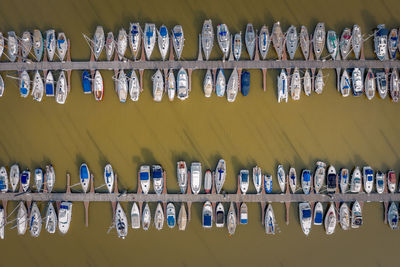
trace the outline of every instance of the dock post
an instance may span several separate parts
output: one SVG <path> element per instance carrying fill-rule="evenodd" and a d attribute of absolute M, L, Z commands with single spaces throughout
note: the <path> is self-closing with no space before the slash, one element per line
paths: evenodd
<path fill-rule="evenodd" d="M 239 222 L 240 225 L 240 211 L 241 203 L 240 202 L 236 202 L 236 208 L 237 206 L 236 215 L 238 219 L 237 219 Z"/>
<path fill-rule="evenodd" d="M 5 200 L 2 200 L 3 207 L 4 211 L 4 224 L 8 223 L 7 222 L 7 202 L 9 201 Z"/>
<path fill-rule="evenodd" d="M 263 80 L 263 89 L 265 93 L 267 89 L 267 84 L 266 86 L 267 80 L 267 70 L 266 68 L 262 68 Z"/>
<path fill-rule="evenodd" d="M 143 79 L 144 69 L 139 69 L 140 83 L 140 92 L 143 92 Z"/>
<path fill-rule="evenodd" d="M 215 93 L 216 89 L 216 77 L 217 69 L 215 68 L 216 69 L 212 69 L 213 81 L 213 90 Z"/>
<path fill-rule="evenodd" d="M 260 60 L 258 48 L 258 30 L 256 30 L 255 46 L 254 55 L 254 59 L 255 61 L 259 61 Z"/>
<path fill-rule="evenodd" d="M 199 34 L 199 43 L 198 47 L 199 45 L 198 56 L 197 61 L 203 61 L 202 53 L 201 49 L 202 50 L 201 34 Z"/>
<path fill-rule="evenodd" d="M 174 61 L 174 51 L 173 53 L 174 48 L 172 38 L 170 38 L 170 50 L 169 61 Z"/>
<path fill-rule="evenodd" d="M 234 60 L 233 51 L 232 47 L 230 47 L 229 58 L 228 56 L 228 61 L 233 61 Z M 232 39 L 234 38 L 232 37 L 231 41 L 234 41 Z M 225 61 L 225 57 L 224 55 L 224 59 Z"/>
<path fill-rule="evenodd" d="M 190 171 L 188 171 L 187 174 L 187 184 L 188 182 L 187 189 L 187 193 L 188 195 L 192 194 L 191 185 L 191 180 Z"/>
<path fill-rule="evenodd" d="M 215 179 L 215 174 L 216 173 L 212 172 L 212 185 L 211 194 L 214 195 L 216 194 L 214 183 Z M 213 214 L 213 222 L 215 222 L 215 213 L 216 203 L 212 201 L 211 204 L 212 204 Z"/>
<path fill-rule="evenodd" d="M 191 87 L 192 89 L 191 82 L 192 70 L 190 67 L 188 70 L 188 76 L 189 88 L 188 89 L 190 93 L 191 91 Z"/>
<path fill-rule="evenodd" d="M 238 90 L 240 94 L 241 91 L 241 80 L 242 68 L 238 68 L 238 81 L 239 89 Z"/>
<path fill-rule="evenodd" d="M 67 86 L 68 94 L 71 90 L 71 72 L 73 72 L 69 69 L 68 71 L 67 69 Z M 67 62 L 71 62 L 70 49 L 70 39 L 68 39 L 67 44 Z M 46 75 L 45 78 L 46 80 Z"/>

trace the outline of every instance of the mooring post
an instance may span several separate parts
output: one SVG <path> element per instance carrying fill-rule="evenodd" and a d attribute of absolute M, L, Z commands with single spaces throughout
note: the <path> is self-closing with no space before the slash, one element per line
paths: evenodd
<path fill-rule="evenodd" d="M 258 48 L 258 30 L 256 30 L 255 46 L 254 55 L 254 59 L 255 61 L 259 61 L 260 60 Z"/>
<path fill-rule="evenodd" d="M 217 69 L 215 68 L 216 69 L 212 69 L 213 81 L 213 90 L 215 93 L 216 89 L 216 77 Z"/>
<path fill-rule="evenodd" d="M 174 54 L 173 50 L 174 50 L 172 38 L 170 38 L 170 48 L 169 61 L 174 61 Z"/>
<path fill-rule="evenodd" d="M 190 200 L 188 203 L 187 201 L 188 211 L 188 221 L 191 221 L 191 206 L 192 202 Z"/>
<path fill-rule="evenodd" d="M 115 172 L 114 183 L 114 190 L 113 194 L 118 196 L 119 195 L 118 184 L 118 177 L 116 173 Z M 116 211 L 116 203 L 117 205 L 116 201 L 112 201 L 111 203 L 113 212 L 113 219 Z"/>
<path fill-rule="evenodd" d="M 141 184 L 140 177 L 140 172 L 139 170 L 137 174 L 139 175 L 137 176 L 138 178 L 137 180 L 138 182 L 137 194 L 141 194 L 142 192 Z"/>
<path fill-rule="evenodd" d="M 238 80 L 239 90 L 238 88 L 239 92 L 240 94 L 241 88 L 241 80 L 242 68 L 238 68 Z"/>
<path fill-rule="evenodd" d="M 290 204 L 292 203 L 288 202 L 285 202 L 286 212 L 286 218 L 285 220 L 287 225 L 289 225 L 290 209 Z"/>
<path fill-rule="evenodd" d="M 265 202 L 260 202 L 261 208 L 261 222 L 263 226 L 265 221 L 265 219 L 264 221 L 265 217 L 265 211 L 267 203 Z"/>
<path fill-rule="evenodd" d="M 262 68 L 263 80 L 263 89 L 265 93 L 267 89 L 267 70 L 266 68 Z"/>
<path fill-rule="evenodd" d="M 140 91 L 143 92 L 143 79 L 144 69 L 139 69 L 140 83 Z"/>
<path fill-rule="evenodd" d="M 199 34 L 199 41 L 198 48 L 199 46 L 198 55 L 197 61 L 203 61 L 202 53 L 201 49 L 202 51 L 202 47 L 201 34 Z"/>
<path fill-rule="evenodd" d="M 70 175 L 67 171 L 66 178 L 66 192 L 67 194 L 71 194 L 71 186 L 70 179 Z"/>
<path fill-rule="evenodd" d="M 188 78 L 189 82 L 188 80 L 189 84 L 189 88 L 188 88 L 190 92 L 192 87 L 191 85 L 191 81 L 192 79 L 191 78 L 192 74 L 192 70 L 190 67 L 188 70 L 188 75 L 189 77 Z"/>
<path fill-rule="evenodd" d="M 389 205 L 388 201 L 384 201 L 384 223 L 387 224 L 388 222 L 387 212 L 388 210 L 388 203 Z M 384 175 L 384 193 L 388 193 L 387 180 L 388 176 L 387 178 L 385 174 Z"/>
<path fill-rule="evenodd" d="M 144 48 L 145 44 L 144 42 L 144 38 L 142 38 L 141 54 L 140 61 L 144 61 L 146 60 Z"/>
<path fill-rule="evenodd" d="M 164 92 L 167 93 L 168 85 L 169 80 L 168 69 L 163 69 L 164 75 L 164 79 L 165 83 L 164 88 Z"/>
<path fill-rule="evenodd" d="M 8 223 L 7 222 L 7 207 L 8 201 L 6 200 L 2 200 L 3 207 L 4 211 L 4 224 Z"/>

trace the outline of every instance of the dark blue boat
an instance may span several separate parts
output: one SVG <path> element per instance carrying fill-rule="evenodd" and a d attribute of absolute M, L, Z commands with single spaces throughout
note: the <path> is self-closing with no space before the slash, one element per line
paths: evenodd
<path fill-rule="evenodd" d="M 250 86 L 250 73 L 247 71 L 243 71 L 241 77 L 241 91 L 243 95 L 243 96 L 247 96 L 249 94 Z"/>
<path fill-rule="evenodd" d="M 83 92 L 86 94 L 90 94 L 92 92 L 91 77 L 88 71 L 86 69 L 83 73 L 82 78 Z"/>

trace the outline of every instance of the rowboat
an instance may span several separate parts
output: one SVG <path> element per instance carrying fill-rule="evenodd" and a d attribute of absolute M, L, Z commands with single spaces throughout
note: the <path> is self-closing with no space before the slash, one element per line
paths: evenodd
<path fill-rule="evenodd" d="M 372 69 L 368 69 L 368 72 L 365 79 L 365 83 L 364 87 L 365 89 L 365 93 L 368 99 L 371 100 L 375 95 L 376 88 L 375 79 Z"/>
<path fill-rule="evenodd" d="M 325 226 L 326 234 L 329 235 L 333 234 L 335 231 L 337 220 L 336 215 L 335 206 L 333 202 L 331 202 L 325 218 L 324 224 Z"/>
<path fill-rule="evenodd" d="M 150 60 L 151 55 L 153 51 L 156 40 L 156 36 L 155 31 L 156 31 L 155 24 L 146 23 L 145 25 L 144 32 L 144 47 L 147 61 L 148 60 Z"/>
<path fill-rule="evenodd" d="M 55 171 L 52 165 L 47 165 L 46 167 L 45 178 L 45 182 L 46 188 L 48 193 L 51 193 L 54 187 L 55 183 Z"/>
<path fill-rule="evenodd" d="M 265 25 L 263 25 L 260 31 L 259 36 L 259 40 L 258 38 L 259 44 L 259 49 L 261 56 L 262 59 L 265 60 L 270 47 L 271 37 L 267 26 Z"/>
<path fill-rule="evenodd" d="M 303 85 L 304 92 L 306 96 L 310 96 L 311 95 L 312 87 L 311 77 L 310 73 L 308 69 L 306 69 L 304 74 L 303 81 L 304 84 Z"/>
<path fill-rule="evenodd" d="M 184 100 L 188 98 L 189 96 L 189 88 L 188 75 L 185 69 L 183 68 L 181 68 L 178 73 L 177 78 L 177 89 L 176 87 L 177 93 L 177 98 L 181 100 Z"/>
<path fill-rule="evenodd" d="M 61 201 L 60 207 L 58 211 L 58 227 L 61 234 L 66 234 L 68 231 L 70 226 L 72 214 L 72 202 L 63 201 L 62 203 Z"/>
<path fill-rule="evenodd" d="M 22 171 L 21 176 L 21 184 L 22 190 L 23 192 L 27 192 L 29 188 L 30 184 L 31 173 L 28 168 L 27 170 Z"/>
<path fill-rule="evenodd" d="M 130 97 L 132 101 L 138 101 L 139 99 L 141 87 L 140 89 L 140 82 L 134 69 L 132 69 L 130 77 L 128 87 L 129 85 L 129 91 Z"/>
<path fill-rule="evenodd" d="M 385 99 L 388 91 L 389 81 L 388 83 L 388 78 L 385 72 L 381 71 L 376 73 L 376 85 L 379 96 L 383 99 Z"/>
<path fill-rule="evenodd" d="M 46 31 L 46 36 L 45 41 L 46 39 L 45 45 L 46 43 L 46 48 L 48 59 L 49 61 L 53 61 L 54 56 L 56 51 L 56 41 L 55 30 L 53 29 L 49 29 L 51 30 Z"/>
<path fill-rule="evenodd" d="M 293 60 L 297 49 L 298 43 L 298 38 L 297 31 L 295 26 L 291 25 L 288 30 L 286 34 L 286 45 L 287 51 L 291 60 Z"/>
<path fill-rule="evenodd" d="M 240 59 L 242 50 L 242 43 L 241 32 L 235 34 L 233 40 L 233 55 L 236 61 L 238 61 Z"/>
<path fill-rule="evenodd" d="M 63 71 L 61 71 L 56 85 L 56 93 L 55 91 L 56 102 L 60 104 L 64 104 L 66 100 L 68 93 L 67 81 L 65 76 L 65 72 Z"/>
<path fill-rule="evenodd" d="M 227 216 L 227 226 L 229 234 L 232 235 L 235 233 L 236 228 L 237 224 L 236 211 L 234 207 L 233 202 L 232 203 L 231 201 L 230 206 Z"/>
<path fill-rule="evenodd" d="M 224 160 L 222 159 L 221 158 L 218 162 L 215 172 L 215 184 L 217 193 L 218 195 L 221 191 L 225 181 L 226 175 L 226 164 Z"/>
<path fill-rule="evenodd" d="M 20 91 L 20 95 L 25 98 L 29 95 L 30 91 L 30 79 L 29 75 L 25 69 L 20 75 L 19 85 Z"/>
<path fill-rule="evenodd" d="M 274 235 L 276 231 L 275 224 L 276 226 L 276 222 L 274 212 L 271 204 L 268 204 L 268 206 L 266 210 L 265 215 L 264 221 L 265 229 L 266 234 L 272 234 Z"/>
<path fill-rule="evenodd" d="M 289 173 L 288 176 L 290 188 L 293 194 L 294 193 L 296 192 L 297 182 L 297 176 L 296 171 L 294 167 L 292 167 L 289 169 Z"/>
<path fill-rule="evenodd" d="M 45 82 L 45 90 L 46 96 L 54 96 L 55 94 L 55 90 L 54 79 L 53 75 L 51 71 L 48 71 Z"/>
<path fill-rule="evenodd" d="M 347 59 L 347 58 L 351 51 L 352 39 L 351 31 L 349 28 L 345 28 L 341 36 L 340 41 L 340 51 L 343 59 Z"/>
<path fill-rule="evenodd" d="M 351 89 L 351 83 L 350 78 L 346 69 L 345 68 L 341 77 L 340 86 L 340 91 L 343 97 L 346 97 L 350 95 Z"/>
<path fill-rule="evenodd" d="M 283 69 L 282 69 L 279 76 L 278 77 L 278 103 L 280 103 L 282 101 L 288 102 L 288 77 L 285 70 Z"/>
<path fill-rule="evenodd" d="M 211 20 L 205 20 L 203 24 L 202 33 L 201 37 L 202 47 L 205 57 L 206 60 L 208 60 L 211 53 L 213 47 L 214 37 L 214 32 Z"/>
<path fill-rule="evenodd" d="M 227 94 L 227 98 L 228 102 L 234 102 L 237 96 L 239 88 L 239 78 L 238 73 L 236 68 L 234 68 L 228 81 L 226 92 Z"/>
<path fill-rule="evenodd" d="M 278 56 L 278 60 L 281 60 L 284 47 L 284 37 L 280 24 L 279 20 L 278 22 L 275 23 L 272 29 L 272 43 Z"/>
<path fill-rule="evenodd" d="M 33 49 L 35 57 L 38 62 L 40 62 L 42 58 L 44 49 L 44 44 L 42 35 L 40 31 L 36 29 L 35 29 L 33 33 Z"/>
<path fill-rule="evenodd" d="M 301 89 L 301 79 L 299 71 L 300 70 L 296 67 L 293 73 L 291 78 L 290 89 L 291 98 L 296 101 L 300 99 Z"/>
<path fill-rule="evenodd" d="M 197 162 L 193 162 L 191 163 L 190 174 L 190 181 L 191 185 L 192 193 L 196 195 L 199 194 L 200 190 L 201 190 L 202 178 L 202 174 L 201 163 Z"/>
<path fill-rule="evenodd" d="M 104 47 L 105 42 L 105 38 L 104 31 L 102 26 L 97 26 L 93 38 L 93 50 L 94 56 L 96 60 L 98 59 Z"/>
<path fill-rule="evenodd" d="M 128 45 L 128 38 L 126 30 L 123 28 L 122 27 L 119 31 L 117 38 L 117 42 L 116 49 L 118 56 L 119 60 L 123 60 L 125 57 L 126 50 Z"/>
<path fill-rule="evenodd" d="M 146 203 L 142 213 L 142 222 L 143 230 L 147 231 L 149 229 L 151 222 L 151 214 L 150 209 L 148 203 Z"/>
<path fill-rule="evenodd" d="M 261 189 L 263 185 L 263 179 L 262 175 L 261 168 L 257 166 L 256 165 L 253 169 L 253 183 L 256 190 L 256 193 L 259 194 L 261 193 Z"/>
<path fill-rule="evenodd" d="M 285 172 L 282 165 L 278 165 L 277 172 L 277 177 L 281 192 L 284 193 L 285 191 L 286 181 L 286 177 Z"/>
<path fill-rule="evenodd" d="M 179 211 L 177 223 L 178 223 L 178 228 L 180 231 L 184 231 L 186 229 L 187 223 L 187 214 L 186 209 L 184 203 L 181 203 L 180 209 Z"/>
<path fill-rule="evenodd" d="M 223 69 L 219 69 L 216 81 L 215 90 L 216 88 L 216 94 L 218 97 L 222 97 L 225 93 L 226 87 L 226 80 Z"/>
<path fill-rule="evenodd" d="M 127 217 L 122 207 L 119 202 L 117 202 L 117 206 L 115 211 L 114 220 L 114 224 L 117 231 L 118 237 L 122 239 L 125 239 L 127 235 L 128 231 L 128 222 Z"/>
<path fill-rule="evenodd" d="M 21 53 L 23 58 L 27 58 L 29 55 L 31 51 L 32 47 L 32 36 L 30 32 L 29 31 L 25 31 L 22 35 L 21 40 Z"/>
<path fill-rule="evenodd" d="M 396 175 L 394 171 L 390 170 L 389 169 L 387 176 L 387 183 L 388 189 L 390 193 L 394 193 L 396 191 L 397 181 Z"/>
<path fill-rule="evenodd" d="M 172 31 L 172 37 L 174 50 L 178 60 L 180 60 L 184 45 L 184 36 L 183 29 L 181 25 L 175 25 Z"/>
<path fill-rule="evenodd" d="M 210 69 L 208 69 L 204 78 L 203 84 L 203 88 L 205 97 L 211 97 L 211 96 L 213 89 L 213 77 Z"/>
<path fill-rule="evenodd" d="M 223 59 L 226 59 L 228 56 L 230 45 L 231 40 L 231 36 L 228 28 L 226 24 L 219 24 L 217 27 L 217 40 L 220 48 L 223 54 Z"/>
<path fill-rule="evenodd" d="M 182 194 L 186 194 L 188 183 L 188 173 L 186 163 L 185 161 L 180 161 L 178 162 L 177 163 L 177 172 L 178 184 L 180 188 Z"/>
<path fill-rule="evenodd" d="M 90 179 L 90 172 L 88 167 L 86 163 L 82 163 L 80 167 L 80 182 L 84 193 L 87 193 L 89 187 Z"/>
<path fill-rule="evenodd" d="M 254 57 L 256 37 L 256 36 L 253 25 L 250 22 L 246 27 L 245 37 L 245 41 L 246 47 L 251 61 Z"/>
<path fill-rule="evenodd" d="M 48 233 L 53 234 L 55 233 L 57 226 L 57 214 L 54 207 L 52 202 L 49 202 L 48 205 L 45 218 L 45 228 Z"/>
<path fill-rule="evenodd" d="M 361 46 L 363 41 L 360 26 L 356 24 L 353 26 L 352 35 L 352 45 L 356 60 L 360 58 Z"/>
<path fill-rule="evenodd" d="M 42 220 L 40 211 L 36 203 L 37 202 L 33 202 L 31 208 L 29 220 L 29 230 L 31 234 L 32 237 L 38 237 L 40 234 L 42 226 Z"/>
<path fill-rule="evenodd" d="M 116 83 L 116 90 L 120 103 L 125 103 L 127 98 L 128 92 L 128 81 L 124 70 L 122 68 L 119 72 L 118 77 Z"/>
<path fill-rule="evenodd" d="M 13 164 L 10 168 L 10 181 L 12 192 L 15 192 L 17 188 L 20 178 L 20 170 L 18 164 Z"/>
<path fill-rule="evenodd" d="M 32 95 L 34 100 L 40 102 L 41 102 L 44 94 L 44 87 L 43 80 L 38 70 L 36 70 L 33 81 L 33 83 L 31 95 Z"/>
<path fill-rule="evenodd" d="M 142 33 L 141 28 L 139 23 L 130 23 L 129 38 L 129 43 L 130 47 L 134 60 L 136 60 L 138 56 L 142 39 Z"/>
<path fill-rule="evenodd" d="M 109 193 L 112 193 L 113 188 L 114 184 L 114 178 L 115 180 L 114 173 L 113 169 L 111 165 L 112 164 L 107 164 L 104 168 L 104 180 L 107 187 Z"/>
<path fill-rule="evenodd" d="M 224 226 L 225 224 L 225 212 L 224 207 L 222 203 L 218 203 L 216 207 L 215 214 L 215 223 L 217 228 L 220 228 Z"/>
<path fill-rule="evenodd" d="M 153 99 L 155 102 L 159 102 L 162 100 L 164 89 L 164 84 L 163 77 L 160 70 L 157 70 L 155 74 L 152 76 L 153 84 Z"/>
<path fill-rule="evenodd" d="M 140 215 L 140 211 L 138 206 L 136 202 L 134 202 L 131 209 L 131 227 L 134 229 L 139 229 L 140 227 L 140 222 L 141 220 Z"/>
<path fill-rule="evenodd" d="M 158 203 L 157 206 L 154 217 L 154 221 L 155 227 L 157 230 L 162 230 L 164 223 L 164 212 L 162 207 L 160 203 Z"/>
<path fill-rule="evenodd" d="M 316 193 L 319 193 L 325 182 L 326 166 L 326 164 L 325 163 L 321 161 L 317 161 L 316 164 L 316 168 L 314 176 L 314 188 Z"/>
<path fill-rule="evenodd" d="M 12 63 L 13 62 L 16 60 L 18 54 L 19 48 L 18 40 L 16 35 L 14 31 L 10 31 L 9 33 L 8 31 L 7 46 L 8 57 Z"/>
<path fill-rule="evenodd" d="M 305 26 L 301 26 L 300 37 L 300 46 L 305 59 L 308 60 L 309 58 L 310 47 L 310 43 L 308 31 L 306 27 Z"/>
<path fill-rule="evenodd" d="M 316 25 L 316 26 L 313 37 L 313 46 L 315 55 L 317 60 L 319 60 L 324 49 L 325 41 L 325 37 L 326 33 L 325 30 L 325 26 L 323 22 L 321 22 Z"/>
<path fill-rule="evenodd" d="M 59 32 L 57 38 L 57 53 L 60 60 L 60 61 L 64 61 L 68 48 L 68 42 L 64 32 Z"/>
<path fill-rule="evenodd" d="M 206 194 L 210 194 L 212 189 L 213 183 L 212 178 L 212 174 L 210 170 L 207 170 L 204 177 L 204 189 Z"/>
<path fill-rule="evenodd" d="M 163 61 L 165 60 L 169 47 L 169 36 L 167 27 L 164 25 L 162 25 L 159 30 L 158 33 L 158 45 L 161 56 Z"/>
<path fill-rule="evenodd" d="M 340 207 L 339 214 L 339 222 L 343 230 L 348 230 L 350 227 L 350 212 L 348 207 L 346 203 L 342 203 Z"/>
<path fill-rule="evenodd" d="M 113 32 L 109 32 L 107 35 L 105 46 L 105 51 L 107 60 L 110 61 L 112 58 L 114 53 L 115 47 L 115 42 Z"/>

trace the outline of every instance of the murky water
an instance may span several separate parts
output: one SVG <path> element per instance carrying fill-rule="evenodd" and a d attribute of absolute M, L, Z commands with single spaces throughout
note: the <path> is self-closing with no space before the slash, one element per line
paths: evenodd
<path fill-rule="evenodd" d="M 159 105 L 152 102 L 150 71 L 145 72 L 144 91 L 137 103 L 120 104 L 114 91 L 111 71 L 102 71 L 106 91 L 103 103 L 97 104 L 92 96 L 82 94 L 79 71 L 72 74 L 72 91 L 65 105 L 57 105 L 53 99 L 45 99 L 42 103 L 20 98 L 16 81 L 6 78 L 6 93 L 0 100 L 0 164 L 9 166 L 15 162 L 31 169 L 51 162 L 55 165 L 57 176 L 56 188 L 62 192 L 65 187 L 65 172 L 71 172 L 73 184 L 78 182 L 78 168 L 82 161 L 87 162 L 96 179 L 96 186 L 103 184 L 102 171 L 105 164 L 110 161 L 118 174 L 120 189 L 137 190 L 137 169 L 140 164 L 161 163 L 168 173 L 168 191 L 178 192 L 175 172 L 176 160 L 201 161 L 204 168 L 214 168 L 220 157 L 227 161 L 228 173 L 225 190 L 236 191 L 236 176 L 240 169 L 258 164 L 267 172 L 274 173 L 278 163 L 295 166 L 299 170 L 306 167 L 313 168 L 316 160 L 324 160 L 338 167 L 369 164 L 377 169 L 400 169 L 399 154 L 400 149 L 398 116 L 400 108 L 388 100 L 375 99 L 368 102 L 365 97 L 343 99 L 335 90 L 336 76 L 334 71 L 324 71 L 327 85 L 322 95 L 304 96 L 297 103 L 278 104 L 276 100 L 276 71 L 268 71 L 267 92 L 263 92 L 261 71 L 251 71 L 251 91 L 248 97 L 239 96 L 235 103 L 228 104 L 225 98 L 204 98 L 201 88 L 204 72 L 196 70 L 192 77 L 192 91 L 189 100 L 170 103 L 166 98 Z M 365 223 L 361 229 L 344 232 L 338 228 L 333 236 L 326 236 L 322 227 L 314 227 L 308 239 L 302 232 L 297 217 L 297 204 L 291 207 L 291 220 L 288 226 L 284 222 L 284 205 L 273 204 L 281 233 L 273 237 L 265 235 L 260 220 L 260 204 L 249 204 L 250 221 L 247 226 L 238 226 L 235 236 L 229 237 L 226 229 L 204 230 L 201 226 L 201 204 L 193 204 L 192 219 L 186 232 L 171 230 L 129 231 L 127 241 L 118 240 L 114 229 L 107 235 L 112 215 L 110 203 L 90 204 L 89 228 L 84 227 L 84 209 L 82 203 L 74 203 L 71 229 L 66 236 L 50 235 L 43 231 L 37 240 L 27 236 L 17 236 L 16 230 L 6 229 L 6 240 L 0 242 L 3 257 L 0 265 L 19 264 L 50 265 L 122 265 L 128 262 L 142 266 L 150 265 L 197 266 L 212 265 L 307 266 L 392 266 L 396 264 L 398 232 L 392 231 L 383 222 L 383 205 L 367 203 L 364 207 Z M 197 59 L 197 37 L 204 19 L 211 18 L 215 26 L 219 23 L 226 23 L 232 32 L 245 31 L 246 22 L 252 22 L 258 29 L 265 23 L 271 28 L 275 20 L 280 20 L 285 31 L 292 23 L 300 28 L 303 23 L 311 30 L 318 21 L 325 21 L 327 29 L 341 30 L 358 22 L 365 34 L 370 34 L 377 23 L 386 23 L 388 27 L 399 26 L 400 5 L 395 1 L 338 1 L 329 3 L 316 1 L 173 1 L 78 1 L 3 1 L 0 5 L 0 29 L 3 33 L 13 29 L 19 34 L 26 30 L 55 28 L 57 32 L 63 30 L 71 40 L 73 60 L 89 59 L 89 50 L 81 34 L 92 35 L 96 25 L 102 24 L 106 32 L 112 30 L 116 34 L 120 26 L 128 27 L 130 21 L 151 22 L 171 28 L 176 24 L 183 25 L 185 36 L 184 59 Z M 365 45 L 366 58 L 372 57 L 372 40 Z M 212 58 L 220 58 L 220 53 L 215 42 Z M 125 212 L 132 205 L 124 203 Z M 12 210 L 15 204 L 9 204 L 8 211 Z M 160 57 L 156 48 L 154 58 Z"/>

